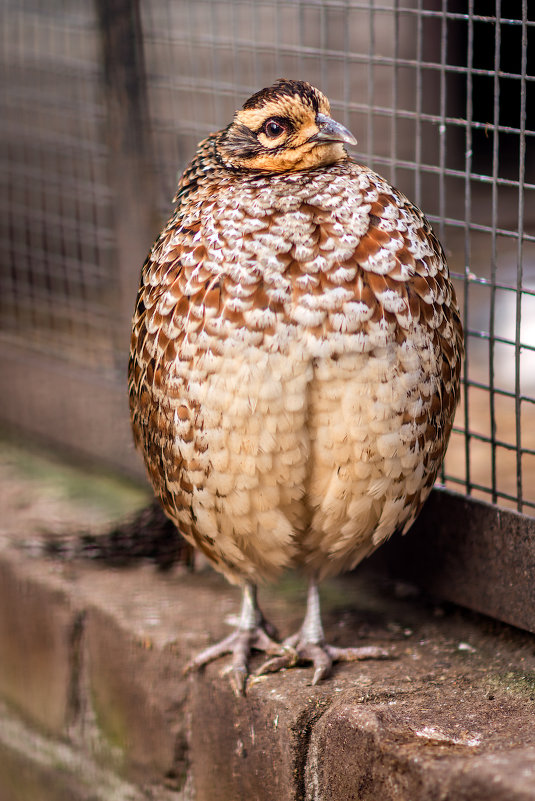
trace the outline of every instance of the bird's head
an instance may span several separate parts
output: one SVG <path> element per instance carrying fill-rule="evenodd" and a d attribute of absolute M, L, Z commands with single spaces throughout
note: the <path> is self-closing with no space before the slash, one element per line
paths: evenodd
<path fill-rule="evenodd" d="M 248 99 L 240 110 L 235 113 L 232 123 L 222 132 L 217 144 L 218 154 L 226 166 L 254 171 L 281 172 L 309 169 L 334 163 L 348 157 L 343 144 L 355 145 L 356 140 L 349 130 L 331 118 L 329 101 L 320 91 L 306 82 L 283 79 L 279 79 L 273 85 L 258 92 Z"/>

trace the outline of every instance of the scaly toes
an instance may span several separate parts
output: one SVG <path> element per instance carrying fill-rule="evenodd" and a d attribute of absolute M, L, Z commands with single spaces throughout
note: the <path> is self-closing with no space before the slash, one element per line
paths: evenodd
<path fill-rule="evenodd" d="M 392 654 L 382 648 L 373 646 L 349 648 L 340 648 L 321 643 L 301 642 L 294 636 L 283 642 L 284 652 L 268 660 L 255 672 L 254 676 L 259 676 L 297 665 L 312 663 L 314 670 L 312 685 L 316 684 L 330 675 L 333 663 L 339 661 L 355 661 L 369 659 L 385 659 L 392 658 Z"/>
<path fill-rule="evenodd" d="M 313 684 L 328 676 L 332 667 L 332 660 L 329 654 L 322 646 L 311 643 L 305 643 L 295 647 L 286 643 L 283 645 L 285 653 L 274 657 L 268 660 L 255 672 L 254 676 L 259 676 L 286 668 L 290 668 L 296 665 L 309 663 L 312 662 L 314 670 Z"/>
<path fill-rule="evenodd" d="M 340 648 L 323 643 L 314 643 L 300 640 L 298 634 L 286 639 L 282 645 L 273 640 L 261 625 L 251 629 L 238 629 L 220 642 L 209 647 L 193 658 L 185 667 L 184 674 L 197 669 L 226 654 L 232 654 L 232 660 L 223 673 L 228 674 L 234 693 L 242 697 L 245 693 L 249 672 L 248 663 L 252 650 L 263 651 L 269 657 L 254 674 L 256 677 L 300 664 L 312 663 L 314 670 L 312 684 L 316 684 L 330 675 L 333 663 L 339 661 L 354 661 L 368 659 L 385 659 L 392 658 L 392 654 L 381 648 L 373 646 L 349 648 Z"/>
<path fill-rule="evenodd" d="M 204 666 L 220 657 L 229 653 L 234 653 L 236 647 L 237 635 L 241 632 L 235 631 L 221 641 L 205 649 L 190 660 L 183 669 L 183 674 L 185 675 Z"/>
<path fill-rule="evenodd" d="M 244 695 L 249 673 L 248 662 L 253 649 L 265 652 L 267 655 L 280 656 L 282 651 L 282 646 L 270 637 L 263 627 L 258 626 L 251 629 L 237 629 L 221 641 L 207 648 L 190 660 L 184 669 L 184 674 L 200 668 L 226 654 L 232 654 L 232 660 L 223 673 L 229 675 L 231 685 L 236 695 Z"/>
<path fill-rule="evenodd" d="M 290 646 L 285 643 L 282 646 L 282 652 L 263 663 L 257 670 L 254 675 L 258 677 L 267 673 L 271 673 L 276 672 L 284 668 L 289 668 L 299 663 L 299 656 L 297 651 L 291 646 Z"/>

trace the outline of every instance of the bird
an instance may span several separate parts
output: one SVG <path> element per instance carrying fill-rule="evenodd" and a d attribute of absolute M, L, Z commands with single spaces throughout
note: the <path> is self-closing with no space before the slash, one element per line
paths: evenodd
<path fill-rule="evenodd" d="M 133 320 L 129 369 L 129 391 L 132 429 L 158 500 L 179 530 L 243 595 L 237 629 L 190 660 L 190 671 L 230 653 L 228 672 L 236 694 L 246 692 L 252 650 L 264 651 L 267 659 L 255 675 L 312 662 L 314 684 L 330 675 L 333 662 L 386 656 L 381 648 L 336 648 L 325 641 L 318 586 L 323 579 L 352 569 L 396 532 L 406 533 L 428 496 L 443 461 L 459 397 L 463 339 L 459 310 L 443 249 L 423 213 L 385 179 L 347 154 L 356 139 L 346 127 L 332 118 L 328 97 L 306 81 L 282 78 L 248 98 L 226 127 L 203 140 L 179 180 L 173 211 L 144 264 Z M 300 631 L 280 643 L 258 605 L 257 585 L 274 579 L 287 569 L 298 569 L 308 580 L 307 609 Z"/>

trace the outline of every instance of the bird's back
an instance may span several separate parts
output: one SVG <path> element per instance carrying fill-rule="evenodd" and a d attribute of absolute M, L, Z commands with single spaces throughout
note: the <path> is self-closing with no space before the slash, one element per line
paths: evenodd
<path fill-rule="evenodd" d="M 209 556 L 230 579 L 270 577 L 289 565 L 300 565 L 321 575 L 350 568 L 393 532 L 411 523 L 431 488 L 444 455 L 458 398 L 462 335 L 456 300 L 441 247 L 422 214 L 377 174 L 348 160 L 315 169 L 269 175 L 224 169 L 214 154 L 214 139 L 208 139 L 181 181 L 177 210 L 146 261 L 134 324 L 130 368 L 130 398 L 135 439 L 143 450 L 149 474 L 164 507 L 183 533 Z"/>

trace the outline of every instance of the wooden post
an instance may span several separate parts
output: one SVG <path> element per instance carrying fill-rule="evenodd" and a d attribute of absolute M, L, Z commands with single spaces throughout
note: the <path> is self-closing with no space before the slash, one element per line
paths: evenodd
<path fill-rule="evenodd" d="M 143 46 L 143 36 L 139 0 L 95 0 L 101 37 L 103 73 L 107 110 L 107 140 L 109 151 L 109 169 L 110 183 L 114 196 L 116 244 L 116 284 L 119 296 L 115 299 L 117 317 L 116 342 L 118 365 L 126 367 L 131 318 L 142 264 L 158 229 L 157 199 L 150 120 Z"/>

